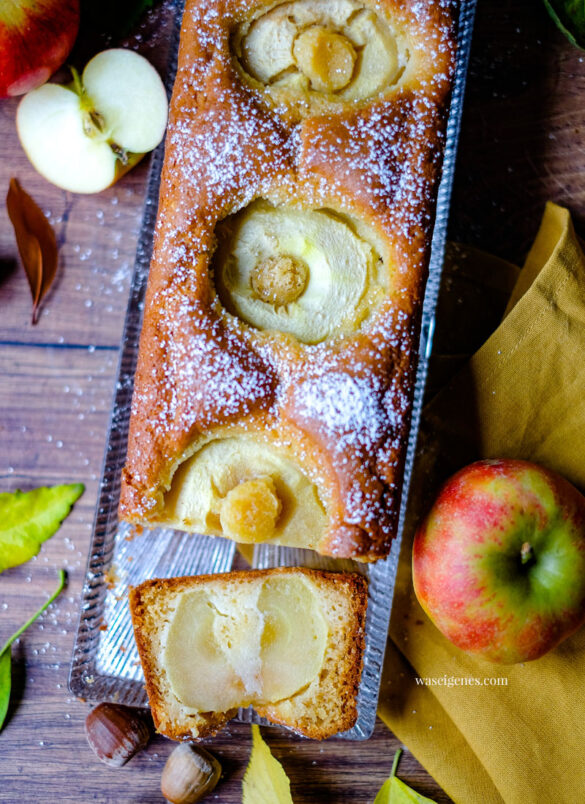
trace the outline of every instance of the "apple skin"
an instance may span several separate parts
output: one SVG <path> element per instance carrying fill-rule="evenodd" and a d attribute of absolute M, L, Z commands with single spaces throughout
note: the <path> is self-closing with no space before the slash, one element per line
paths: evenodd
<path fill-rule="evenodd" d="M 45 83 L 63 63 L 71 50 L 78 32 L 80 19 L 79 0 L 9 0 L 0 4 L 0 98 L 21 95 Z"/>
<path fill-rule="evenodd" d="M 457 647 L 493 662 L 509 664 L 537 659 L 568 637 L 585 622 L 585 498 L 567 481 L 557 474 L 533 463 L 509 459 L 479 461 L 461 470 L 442 487 L 432 508 L 415 535 L 413 551 L 413 582 L 416 595 L 423 609 L 438 629 Z"/>

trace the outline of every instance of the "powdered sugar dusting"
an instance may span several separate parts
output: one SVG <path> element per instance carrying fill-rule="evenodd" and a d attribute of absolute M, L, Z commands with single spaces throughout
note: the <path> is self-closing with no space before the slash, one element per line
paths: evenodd
<path fill-rule="evenodd" d="M 295 121 L 289 110 L 271 108 L 262 91 L 242 83 L 230 51 L 229 34 L 248 12 L 240 0 L 190 0 L 185 15 L 180 66 L 173 96 L 151 284 L 135 396 L 127 477 L 134 483 L 133 504 L 148 510 L 162 465 L 172 463 L 196 435 L 230 424 L 240 427 L 262 415 L 283 427 L 282 441 L 295 447 L 295 432 L 303 435 L 300 464 L 312 442 L 334 469 L 341 513 L 327 535 L 327 550 L 378 551 L 388 546 L 396 521 L 401 469 L 411 401 L 416 317 L 430 241 L 434 201 L 444 139 L 445 105 L 451 70 L 452 42 L 447 15 L 436 11 L 451 8 L 450 0 L 407 2 L 401 10 L 428 47 L 420 64 L 437 64 L 436 71 L 418 75 L 412 87 L 403 86 L 366 104 L 348 104 L 339 112 Z M 387 240 L 391 261 L 391 293 L 355 334 L 308 347 L 248 328 L 219 307 L 210 267 L 215 244 L 214 231 L 218 222 L 261 196 L 275 203 L 299 202 L 308 207 L 324 206 L 359 217 Z M 152 461 L 138 441 L 146 433 L 160 458 Z"/>
<path fill-rule="evenodd" d="M 324 442 L 332 457 L 333 464 L 344 481 L 344 522 L 370 530 L 373 526 L 382 531 L 387 531 L 388 518 L 381 506 L 383 487 L 377 478 L 375 457 L 379 446 L 388 434 L 389 421 L 383 403 L 384 394 L 382 381 L 377 377 L 357 376 L 347 373 L 330 373 L 302 382 L 294 395 L 297 421 L 310 428 L 316 428 L 318 438 Z"/>
<path fill-rule="evenodd" d="M 264 113 L 253 100 L 243 94 L 239 96 L 230 88 L 215 85 L 212 96 L 215 103 L 211 106 L 202 102 L 201 108 L 187 108 L 174 128 L 170 141 L 180 156 L 181 183 L 198 189 L 204 188 L 207 195 L 216 199 L 227 199 L 231 192 L 239 198 L 238 207 L 246 204 L 278 175 L 286 174 L 291 157 L 286 136 L 279 126 Z M 203 116 L 206 121 L 203 125 L 199 119 Z M 234 211 L 232 202 L 230 211 Z"/>
<path fill-rule="evenodd" d="M 158 424 L 163 430 L 181 432 L 195 425 L 200 431 L 219 423 L 226 423 L 245 415 L 258 406 L 269 407 L 274 400 L 276 383 L 270 367 L 259 356 L 245 348 L 235 334 L 226 328 L 225 324 L 200 303 L 183 297 L 178 304 L 175 299 L 169 304 L 173 314 L 164 316 L 158 345 L 166 356 L 164 385 L 166 404 L 160 409 Z"/>
<path fill-rule="evenodd" d="M 334 194 L 340 198 L 367 198 L 369 206 L 386 225 L 396 245 L 401 247 L 406 267 L 421 258 L 427 248 L 431 228 L 434 196 L 444 140 L 441 109 L 424 95 L 403 98 L 390 108 L 383 104 L 369 110 L 368 116 L 357 116 L 315 129 L 309 125 L 302 136 L 304 174 L 316 180 L 316 199 L 324 200 Z"/>
<path fill-rule="evenodd" d="M 338 455 L 357 450 L 372 454 L 380 440 L 384 437 L 388 424 L 387 417 L 381 402 L 383 390 L 380 378 L 354 376 L 347 373 L 328 373 L 313 379 L 302 381 L 294 396 L 298 417 L 302 420 L 318 420 L 326 434 L 335 439 L 334 450 Z"/>

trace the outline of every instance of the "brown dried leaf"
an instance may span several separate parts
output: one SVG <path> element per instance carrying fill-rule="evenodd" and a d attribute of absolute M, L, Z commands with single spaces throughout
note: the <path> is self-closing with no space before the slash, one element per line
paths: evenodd
<path fill-rule="evenodd" d="M 58 262 L 58 250 L 54 231 L 39 206 L 22 188 L 16 179 L 12 177 L 6 201 L 8 213 L 14 228 L 20 256 L 27 276 L 33 299 L 32 324 L 36 323 L 39 306 L 43 298 L 51 286 L 56 274 Z"/>

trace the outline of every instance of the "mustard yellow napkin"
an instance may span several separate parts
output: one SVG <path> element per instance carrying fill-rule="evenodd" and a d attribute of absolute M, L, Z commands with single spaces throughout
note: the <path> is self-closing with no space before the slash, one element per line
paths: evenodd
<path fill-rule="evenodd" d="M 379 710 L 381 717 L 457 804 L 579 804 L 585 800 L 585 628 L 540 660 L 522 665 L 499 666 L 466 655 L 445 640 L 420 609 L 412 590 L 410 555 L 413 530 L 431 501 L 438 484 L 462 465 L 483 457 L 514 457 L 537 461 L 562 474 L 585 491 L 585 261 L 567 211 L 548 203 L 538 236 L 514 287 L 502 324 L 445 388 L 424 409 L 422 429 L 388 642 Z M 480 269 L 490 288 L 504 291 L 515 270 L 499 260 L 486 272 L 485 260 Z M 427 687 L 418 679 L 428 679 Z"/>

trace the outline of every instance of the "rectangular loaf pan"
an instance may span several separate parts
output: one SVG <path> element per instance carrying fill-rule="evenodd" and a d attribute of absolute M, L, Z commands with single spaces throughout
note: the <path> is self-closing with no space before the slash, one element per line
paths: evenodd
<path fill-rule="evenodd" d="M 193 535 L 161 528 L 134 537 L 134 529 L 117 519 L 121 472 L 125 461 L 132 390 L 141 326 L 143 304 L 151 254 L 164 149 L 162 144 L 152 156 L 143 218 L 131 286 L 98 501 L 82 596 L 80 618 L 70 669 L 69 688 L 73 694 L 91 701 L 111 701 L 144 708 L 148 703 L 131 624 L 127 598 L 128 588 L 148 578 L 224 572 L 231 570 L 236 556 L 235 543 L 224 539 Z M 381 675 L 405 513 L 434 326 L 434 319 L 442 270 L 451 193 L 476 0 L 461 0 L 458 17 L 456 74 L 450 108 L 441 182 L 439 188 L 429 271 L 423 307 L 417 371 L 397 537 L 387 559 L 370 565 L 323 557 L 311 551 L 264 545 L 255 546 L 253 566 L 259 568 L 278 566 L 300 566 L 361 572 L 368 578 L 369 592 L 364 669 L 358 695 L 358 720 L 352 729 L 337 736 L 354 740 L 368 739 L 374 728 Z M 183 2 L 176 0 L 174 10 L 166 85 L 170 93 L 175 72 Z M 240 710 L 238 719 L 244 722 L 264 722 L 250 709 Z"/>

